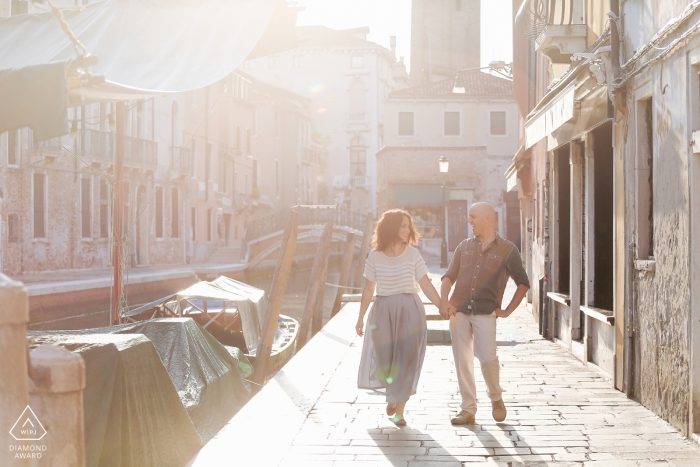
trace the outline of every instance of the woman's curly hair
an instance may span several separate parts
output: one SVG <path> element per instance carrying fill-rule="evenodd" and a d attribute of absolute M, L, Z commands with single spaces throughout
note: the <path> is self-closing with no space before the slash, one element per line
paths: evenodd
<path fill-rule="evenodd" d="M 404 217 L 408 218 L 410 230 L 408 238 L 408 244 L 413 246 L 417 244 L 420 236 L 415 227 L 412 217 L 407 211 L 400 209 L 392 209 L 383 213 L 376 225 L 372 242 L 372 249 L 382 251 L 389 247 L 395 242 L 400 241 L 399 236 L 399 231 Z"/>

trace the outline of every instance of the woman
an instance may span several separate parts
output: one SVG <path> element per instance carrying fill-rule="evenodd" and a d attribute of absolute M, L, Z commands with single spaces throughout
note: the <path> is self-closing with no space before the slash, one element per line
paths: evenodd
<path fill-rule="evenodd" d="M 386 388 L 387 414 L 397 426 L 405 426 L 404 411 L 406 403 L 411 395 L 415 394 L 425 354 L 427 336 L 425 309 L 417 294 L 421 289 L 434 305 L 439 306 L 439 295 L 430 281 L 425 263 L 418 250 L 414 248 L 419 238 L 411 217 L 406 211 L 395 209 L 384 213 L 376 226 L 371 251 L 366 262 L 364 274 L 366 281 L 362 296 L 359 317 L 356 326 L 357 335 L 363 336 L 364 317 L 376 288 L 377 296 L 367 321 L 368 336 L 364 340 L 358 378 L 358 387 L 362 389 Z"/>

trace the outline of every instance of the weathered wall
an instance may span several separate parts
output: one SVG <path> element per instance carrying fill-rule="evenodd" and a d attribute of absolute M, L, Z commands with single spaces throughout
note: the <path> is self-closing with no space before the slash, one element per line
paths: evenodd
<path fill-rule="evenodd" d="M 688 433 L 690 382 L 690 272 L 689 265 L 690 249 L 689 158 L 692 154 L 687 143 L 693 118 L 687 111 L 692 96 L 686 52 L 699 46 L 697 38 L 684 50 L 680 50 L 648 71 L 639 75 L 630 83 L 631 95 L 630 133 L 625 144 L 628 220 L 630 241 L 637 241 L 645 214 L 637 203 L 634 196 L 638 176 L 635 162 L 636 151 L 641 150 L 641 136 L 634 131 L 643 117 L 637 110 L 637 100 L 651 97 L 653 104 L 653 222 L 655 273 L 635 273 L 637 307 L 634 311 L 639 355 L 639 385 L 637 396 L 641 402 L 684 433 Z M 679 14 L 688 3 L 680 1 L 656 2 L 629 1 L 624 3 L 626 59 L 665 24 L 670 18 Z"/>

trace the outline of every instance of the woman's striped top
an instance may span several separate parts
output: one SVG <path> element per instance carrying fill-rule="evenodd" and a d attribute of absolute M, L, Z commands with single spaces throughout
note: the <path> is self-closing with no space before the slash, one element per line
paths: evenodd
<path fill-rule="evenodd" d="M 376 283 L 376 296 L 386 296 L 404 293 L 416 294 L 420 291 L 418 281 L 428 273 L 428 269 L 419 251 L 411 246 L 407 246 L 405 251 L 397 257 L 390 257 L 380 251 L 372 250 L 368 256 L 365 266 L 364 277 L 368 280 Z"/>

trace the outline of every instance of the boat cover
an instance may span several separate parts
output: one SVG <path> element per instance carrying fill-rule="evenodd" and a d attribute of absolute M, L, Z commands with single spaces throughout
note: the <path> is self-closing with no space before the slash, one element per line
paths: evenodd
<path fill-rule="evenodd" d="M 164 318 L 115 326 L 77 331 L 29 332 L 31 346 L 47 344 L 59 345 L 82 355 L 86 366 L 86 386 L 84 394 L 86 449 L 86 465 L 104 467 L 131 466 L 184 466 L 194 454 L 223 427 L 248 399 L 250 392 L 243 369 L 251 370 L 250 364 L 238 349 L 224 347 L 191 318 Z"/>
<path fill-rule="evenodd" d="M 267 304 L 267 298 L 263 290 L 226 278 L 228 281 L 221 281 L 221 277 L 211 282 L 201 281 L 176 294 L 178 298 L 188 298 L 206 301 L 223 301 L 233 303 L 238 310 L 241 318 L 242 329 L 247 349 L 250 354 L 255 355 L 260 342 L 261 329 L 260 312 L 263 318 Z"/>

